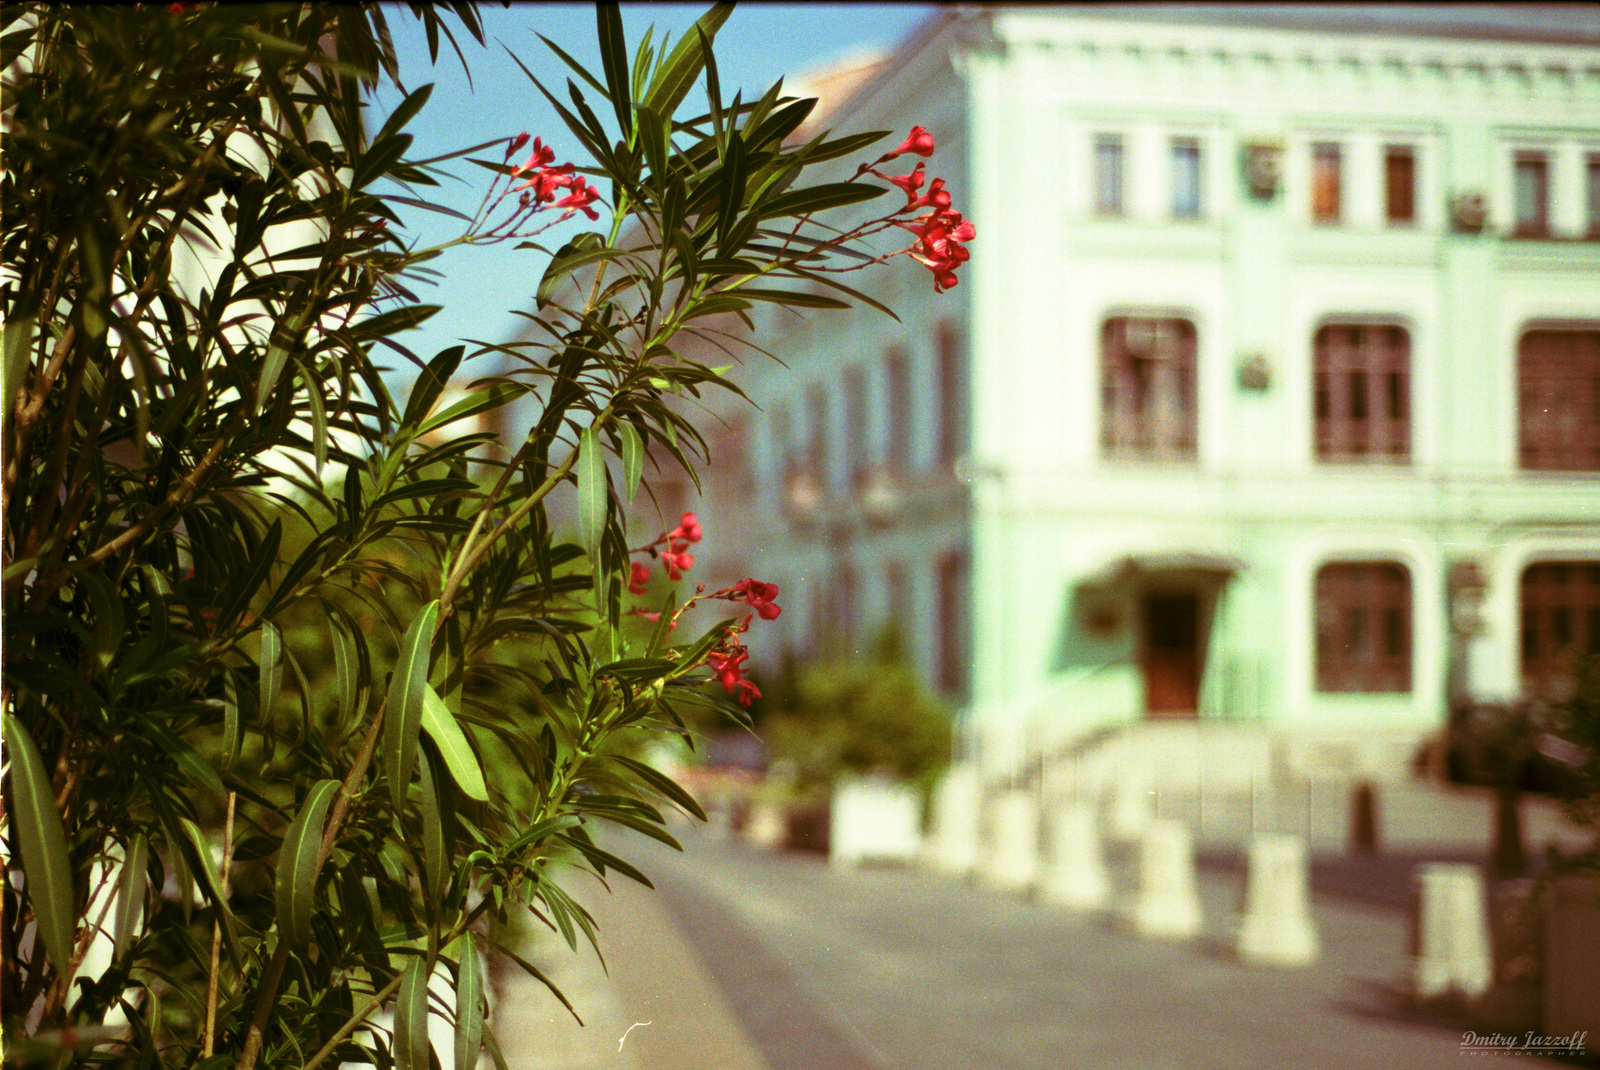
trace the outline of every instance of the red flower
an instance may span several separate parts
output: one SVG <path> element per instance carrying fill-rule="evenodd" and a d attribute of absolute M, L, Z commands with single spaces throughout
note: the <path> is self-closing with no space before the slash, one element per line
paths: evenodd
<path fill-rule="evenodd" d="M 934 137 L 922 126 L 918 125 L 912 127 L 908 136 L 897 148 L 887 155 L 884 159 L 892 159 L 904 154 L 909 153 L 925 157 L 931 156 L 935 150 Z"/>
<path fill-rule="evenodd" d="M 567 209 L 568 216 L 576 211 L 581 211 L 591 220 L 599 220 L 598 212 L 590 207 L 599 197 L 598 191 L 592 187 L 587 186 L 586 180 L 581 177 L 573 178 L 570 184 L 571 193 L 556 201 L 554 207 Z"/>
<path fill-rule="evenodd" d="M 918 226 L 907 223 L 899 224 L 917 236 L 918 240 L 909 251 L 909 255 L 929 268 L 934 273 L 936 293 L 957 285 L 955 269 L 971 256 L 964 243 L 975 238 L 975 225 L 962 219 L 961 214 L 943 209 L 937 209 L 917 221 Z"/>
<path fill-rule="evenodd" d="M 646 587 L 650 574 L 648 567 L 639 562 L 631 562 L 629 592 L 635 595 L 643 595 L 646 591 Z"/>
<path fill-rule="evenodd" d="M 931 207 L 938 211 L 947 210 L 951 204 L 951 198 L 949 193 L 943 189 L 945 182 L 942 178 L 935 178 L 930 185 L 927 193 L 920 197 L 912 199 L 905 210 L 913 210 L 924 207 Z"/>
<path fill-rule="evenodd" d="M 690 543 L 694 543 L 700 541 L 703 535 L 703 530 L 695 514 L 691 512 L 685 512 L 678 526 L 666 535 L 667 540 L 683 540 Z"/>
<path fill-rule="evenodd" d="M 513 169 L 513 178 L 538 170 L 554 162 L 554 150 L 543 144 L 541 139 L 536 137 L 533 141 L 533 149 L 527 160 Z M 527 136 L 525 132 L 514 141 L 510 151 L 515 152 L 526 142 Z"/>
<path fill-rule="evenodd" d="M 755 698 L 761 697 L 761 692 L 753 682 L 743 679 L 741 665 L 748 657 L 748 650 L 742 647 L 736 647 L 727 651 L 714 651 L 708 655 L 707 659 L 717 678 L 726 691 L 736 695 L 741 705 L 748 707 Z"/>
<path fill-rule="evenodd" d="M 527 132 L 522 132 L 512 140 L 507 150 L 508 157 L 522 148 L 529 140 L 529 136 Z"/>
<path fill-rule="evenodd" d="M 924 183 L 924 165 L 919 161 L 911 173 L 901 177 L 881 176 L 891 183 L 900 187 L 907 195 L 908 204 L 916 202 L 917 192 Z"/>
<path fill-rule="evenodd" d="M 731 599 L 744 601 L 757 611 L 762 620 L 773 620 L 781 614 L 781 608 L 775 602 L 779 590 L 778 585 L 752 579 L 745 579 L 737 583 L 730 590 Z"/>
<path fill-rule="evenodd" d="M 692 568 L 694 561 L 693 555 L 686 553 L 688 543 L 676 542 L 669 545 L 669 549 L 663 551 L 659 554 L 665 566 L 669 579 L 673 581 L 681 580 L 682 572 Z"/>

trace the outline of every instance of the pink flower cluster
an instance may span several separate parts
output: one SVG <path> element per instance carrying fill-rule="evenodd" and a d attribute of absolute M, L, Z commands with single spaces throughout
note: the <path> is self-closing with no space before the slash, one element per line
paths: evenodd
<path fill-rule="evenodd" d="M 908 153 L 924 157 L 931 156 L 934 150 L 934 138 L 923 126 L 914 126 L 902 144 L 870 165 L 863 165 L 861 169 L 900 188 L 907 195 L 907 203 L 897 214 L 925 209 L 931 210 L 912 221 L 896 220 L 894 224 L 914 234 L 917 240 L 904 252 L 930 269 L 934 276 L 935 292 L 941 292 L 957 285 L 956 269 L 970 257 L 965 245 L 976 237 L 975 225 L 951 209 L 951 198 L 941 177 L 933 179 L 926 192 L 919 194 L 925 180 L 925 166 L 920 160 L 909 174 L 898 176 L 883 175 L 876 167 Z"/>
<path fill-rule="evenodd" d="M 780 616 L 781 608 L 776 601 L 779 591 L 778 585 L 747 577 L 728 587 L 706 595 L 704 585 L 674 613 L 668 629 L 675 627 L 676 619 L 703 597 L 746 604 L 754 611 L 737 627 L 730 625 L 726 635 L 706 656 L 706 664 L 710 666 L 717 680 L 747 708 L 761 693 L 754 683 L 743 678 L 742 666 L 749 653 L 737 637 L 747 630 L 753 617 L 758 615 L 765 621 Z M 687 547 L 702 540 L 703 530 L 695 513 L 686 512 L 676 527 L 662 534 L 646 546 L 635 549 L 634 553 L 647 553 L 662 559 L 670 580 L 677 581 L 695 562 Z M 636 595 L 645 594 L 651 571 L 644 563 L 630 562 L 629 592 Z M 637 608 L 632 613 L 654 622 L 660 621 L 660 613 Z"/>
<path fill-rule="evenodd" d="M 562 219 L 580 210 L 591 220 L 598 220 L 598 214 L 591 206 L 599 197 L 598 191 L 587 184 L 587 179 L 574 174 L 574 165 L 570 163 L 554 166 L 554 151 L 535 136 L 531 153 L 525 161 L 512 169 L 511 180 L 523 179 L 522 183 L 507 191 L 521 193 L 521 207 L 552 205 L 564 210 Z M 508 159 L 528 143 L 529 135 L 524 131 L 511 141 L 506 154 Z M 569 191 L 557 200 L 556 194 L 563 189 Z"/>

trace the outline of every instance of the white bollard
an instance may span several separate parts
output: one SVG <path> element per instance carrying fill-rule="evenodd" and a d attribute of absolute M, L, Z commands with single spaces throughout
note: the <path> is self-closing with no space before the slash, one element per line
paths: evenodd
<path fill-rule="evenodd" d="M 1241 959 L 1261 965 L 1300 966 L 1312 964 L 1320 953 L 1320 943 L 1310 910 L 1310 890 L 1305 838 L 1287 834 L 1258 835 L 1250 847 L 1246 909 L 1238 940 L 1238 952 Z"/>
<path fill-rule="evenodd" d="M 773 803 L 759 802 L 752 805 L 743 833 L 745 841 L 752 846 L 765 850 L 773 850 L 784 846 L 787 836 L 787 821 L 785 808 Z"/>
<path fill-rule="evenodd" d="M 1482 875 L 1477 867 L 1469 864 L 1423 863 L 1416 870 L 1419 897 L 1414 946 L 1416 954 L 1413 977 L 1417 995 L 1428 997 L 1455 990 L 1470 997 L 1480 995 L 1490 986 L 1492 971 Z"/>
<path fill-rule="evenodd" d="M 1048 827 L 1048 855 L 1041 881 L 1041 898 L 1046 902 L 1081 911 L 1102 910 L 1110 904 L 1111 887 L 1101 848 L 1094 806 L 1080 802 L 1060 803 L 1050 811 Z"/>
<path fill-rule="evenodd" d="M 981 875 L 986 884 L 1001 890 L 1026 892 L 1032 889 L 1038 878 L 1039 862 L 1039 808 L 1033 793 L 1022 790 L 1009 790 L 995 796 L 989 807 L 989 847 Z"/>
<path fill-rule="evenodd" d="M 965 876 L 973 871 L 977 863 L 981 808 L 981 792 L 978 771 L 974 763 L 953 763 L 935 790 L 932 808 L 932 824 L 925 854 L 925 862 L 936 871 L 954 875 Z"/>
<path fill-rule="evenodd" d="M 1127 775 L 1118 780 L 1113 787 L 1112 800 L 1108 820 L 1108 836 L 1115 841 L 1129 843 L 1140 841 L 1150 824 L 1155 820 L 1153 791 L 1147 779 L 1137 775 Z"/>
<path fill-rule="evenodd" d="M 917 790 L 907 785 L 882 778 L 867 778 L 859 780 L 842 780 L 835 786 L 830 810 L 829 857 L 831 866 L 849 866 L 867 862 L 913 863 L 921 850 L 921 798 Z"/>
<path fill-rule="evenodd" d="M 1133 928 L 1141 935 L 1157 939 L 1188 940 L 1199 934 L 1202 916 L 1197 889 L 1192 841 L 1188 828 L 1177 821 L 1151 821 L 1140 842 L 1139 885 L 1132 913 Z"/>

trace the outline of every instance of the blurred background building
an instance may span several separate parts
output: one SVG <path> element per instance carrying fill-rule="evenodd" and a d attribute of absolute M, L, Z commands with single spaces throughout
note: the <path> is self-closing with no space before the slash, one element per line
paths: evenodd
<path fill-rule="evenodd" d="M 965 752 L 1001 775 L 1062 755 L 1112 747 L 1159 762 L 1175 740 L 1209 739 L 1214 775 L 1398 775 L 1458 702 L 1560 692 L 1578 655 L 1600 652 L 1600 19 L 1595 5 L 1287 6 L 965 7 L 937 17 L 890 57 L 861 57 L 811 80 L 826 99 L 807 129 L 930 129 L 939 147 L 930 164 L 979 231 L 959 287 L 941 296 L 911 263 L 859 280 L 899 314 L 758 315 L 758 334 L 784 363 L 748 358 L 734 376 L 760 408 L 725 405 L 703 496 L 658 484 L 669 527 L 679 507 L 699 510 L 708 534 L 697 571 L 709 582 L 753 575 L 782 585 L 784 613 L 756 645 L 758 656 L 866 653 L 890 624 L 924 677 L 960 710 Z"/>

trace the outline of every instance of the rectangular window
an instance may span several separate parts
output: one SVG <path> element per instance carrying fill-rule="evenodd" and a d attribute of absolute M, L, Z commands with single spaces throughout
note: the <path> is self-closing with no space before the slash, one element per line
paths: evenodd
<path fill-rule="evenodd" d="M 1600 471 L 1600 330 L 1534 330 L 1524 333 L 1519 348 L 1520 460 L 1523 469 L 1567 471 Z"/>
<path fill-rule="evenodd" d="M 885 353 L 885 369 L 888 435 L 887 448 L 887 460 L 892 472 L 900 476 L 909 471 L 911 458 L 911 423 L 910 419 L 911 389 L 910 374 L 907 353 L 902 349 L 894 346 Z"/>
<path fill-rule="evenodd" d="M 968 566 L 965 554 L 954 551 L 942 556 L 938 561 L 936 578 L 938 639 L 937 665 L 939 688 L 957 698 L 965 697 L 969 682 L 969 609 Z"/>
<path fill-rule="evenodd" d="M 1549 218 L 1548 161 L 1545 153 L 1539 152 L 1517 153 L 1514 163 L 1514 202 L 1515 213 L 1514 237 L 1546 237 L 1549 232 Z"/>
<path fill-rule="evenodd" d="M 939 421 L 937 447 L 937 457 L 941 466 L 948 467 L 966 451 L 964 414 L 966 391 L 966 364 L 962 334 L 952 322 L 944 321 L 936 329 L 936 343 L 939 384 Z"/>
<path fill-rule="evenodd" d="M 1121 215 L 1124 209 L 1124 181 L 1123 142 L 1121 136 L 1103 135 L 1095 139 L 1095 211 L 1102 215 Z"/>
<path fill-rule="evenodd" d="M 1106 321 L 1102 335 L 1102 445 L 1108 455 L 1160 459 L 1194 459 L 1196 438 L 1196 337 L 1193 325 L 1185 319 L 1171 318 L 1117 317 Z"/>
<path fill-rule="evenodd" d="M 1571 692 L 1580 657 L 1600 651 L 1600 571 L 1587 562 L 1556 562 L 1531 565 L 1523 574 L 1520 589 L 1523 627 L 1522 644 L 1522 673 L 1528 697 L 1560 698 Z"/>
<path fill-rule="evenodd" d="M 1587 236 L 1591 239 L 1600 239 L 1600 154 L 1592 154 L 1587 157 L 1585 173 L 1586 187 L 1586 206 Z"/>
<path fill-rule="evenodd" d="M 1201 190 L 1200 145 L 1195 138 L 1178 138 L 1172 144 L 1173 190 L 1172 212 L 1176 219 L 1195 219 L 1201 215 Z"/>
<path fill-rule="evenodd" d="M 828 485 L 829 455 L 827 397 L 825 388 L 818 383 L 807 388 L 806 397 L 809 436 L 806 465 L 814 486 L 820 489 Z"/>
<path fill-rule="evenodd" d="M 1314 416 L 1315 452 L 1320 461 L 1383 461 L 1405 460 L 1409 455 L 1409 337 L 1404 328 L 1395 325 L 1329 324 L 1318 330 L 1314 344 Z"/>
<path fill-rule="evenodd" d="M 1314 144 L 1312 148 L 1312 219 L 1320 223 L 1337 223 L 1341 217 L 1342 177 L 1342 148 L 1338 143 L 1324 142 Z"/>
<path fill-rule="evenodd" d="M 1414 149 L 1410 146 L 1391 145 L 1385 149 L 1385 172 L 1386 218 L 1391 225 L 1406 225 L 1416 222 L 1416 162 Z"/>
<path fill-rule="evenodd" d="M 1319 692 L 1406 692 L 1411 690 L 1411 586 L 1408 571 L 1393 561 L 1329 564 L 1318 570 L 1315 583 L 1316 636 L 1316 687 Z"/>
<path fill-rule="evenodd" d="M 867 404 L 865 380 L 861 367 L 852 365 L 844 371 L 843 380 L 845 470 L 845 477 L 852 487 L 858 487 L 864 478 L 867 465 Z"/>

